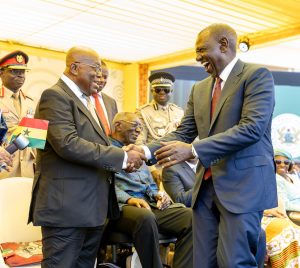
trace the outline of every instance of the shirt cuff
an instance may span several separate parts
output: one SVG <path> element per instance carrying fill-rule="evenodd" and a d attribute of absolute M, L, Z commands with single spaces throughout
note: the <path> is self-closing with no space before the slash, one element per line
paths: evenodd
<path fill-rule="evenodd" d="M 194 157 L 199 159 L 199 157 L 193 145 L 192 146 L 192 153 Z"/>
<path fill-rule="evenodd" d="M 124 151 L 124 158 L 122 166 L 122 170 L 123 168 L 125 170 L 127 167 L 127 163 L 128 157 L 127 152 Z"/>
<path fill-rule="evenodd" d="M 147 159 L 148 160 L 152 159 L 152 155 L 150 149 L 146 146 L 144 145 L 140 146 L 143 148 L 145 155 Z"/>

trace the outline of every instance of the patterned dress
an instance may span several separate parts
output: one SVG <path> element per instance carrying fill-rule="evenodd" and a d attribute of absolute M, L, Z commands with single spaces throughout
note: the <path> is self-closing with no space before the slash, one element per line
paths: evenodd
<path fill-rule="evenodd" d="M 262 220 L 262 228 L 266 231 L 266 235 L 267 253 L 269 261 L 270 266 L 276 268 L 289 268 L 300 267 L 300 226 L 296 225 L 287 218 L 268 217 L 264 216 Z"/>

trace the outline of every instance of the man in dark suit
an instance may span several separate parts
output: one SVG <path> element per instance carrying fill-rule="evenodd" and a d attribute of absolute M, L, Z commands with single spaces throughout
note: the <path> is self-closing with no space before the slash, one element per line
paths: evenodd
<path fill-rule="evenodd" d="M 103 92 L 104 87 L 106 86 L 108 77 L 109 75 L 109 71 L 106 63 L 102 60 L 101 63 L 101 70 L 102 68 L 101 76 L 99 84 L 99 88 L 96 95 L 100 102 L 104 111 L 106 119 L 108 122 L 111 131 L 112 122 L 114 117 L 118 112 L 117 104 L 115 100 L 111 97 Z"/>
<path fill-rule="evenodd" d="M 142 164 L 143 155 L 132 151 L 125 153 L 123 149 L 110 146 L 108 138 L 105 134 L 103 124 L 96 114 L 95 109 L 92 105 L 90 95 L 97 92 L 101 75 L 101 61 L 97 53 L 92 49 L 81 47 L 74 47 L 69 50 L 66 57 L 66 68 L 60 80 L 52 87 L 44 91 L 37 108 L 35 117 L 40 119 L 49 120 L 49 126 L 46 145 L 44 150 L 38 150 L 37 159 L 37 167 L 34 179 L 32 199 L 30 209 L 29 220 L 35 225 L 42 226 L 43 246 L 43 256 L 42 267 L 68 268 L 79 267 L 85 268 L 94 267 L 96 255 L 107 216 L 116 217 L 119 213 L 114 188 L 114 173 L 123 169 L 133 171 Z"/>
<path fill-rule="evenodd" d="M 195 176 L 196 168 L 198 161 L 195 157 L 195 159 L 191 159 L 187 161 L 182 162 L 162 170 L 162 180 L 163 186 L 166 191 L 170 196 L 174 202 L 182 203 L 186 205 L 187 207 L 191 207 L 192 193 L 192 189 L 194 185 L 195 181 Z"/>
<path fill-rule="evenodd" d="M 200 158 L 192 197 L 193 219 L 194 254 L 194 267 L 244 267 L 257 267 L 255 256 L 257 251 L 260 232 L 260 224 L 263 210 L 277 206 L 277 199 L 273 153 L 271 141 L 271 123 L 274 106 L 274 82 L 271 74 L 267 69 L 240 61 L 236 56 L 237 34 L 230 26 L 223 24 L 212 24 L 199 33 L 195 44 L 196 54 L 196 60 L 200 62 L 211 76 L 197 83 L 193 87 L 182 122 L 177 129 L 158 142 L 150 144 L 145 150 L 147 158 L 166 167 L 194 157 Z M 193 141 L 198 135 L 200 140 Z M 151 158 L 154 153 L 156 158 Z"/>

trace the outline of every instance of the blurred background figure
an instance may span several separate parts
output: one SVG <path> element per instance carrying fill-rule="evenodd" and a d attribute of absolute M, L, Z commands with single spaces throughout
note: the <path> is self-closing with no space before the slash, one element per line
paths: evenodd
<path fill-rule="evenodd" d="M 0 77 L 2 81 L 2 85 L 0 97 L 0 107 L 4 119 L 8 127 L 8 130 L 4 146 L 10 141 L 11 135 L 16 128 L 23 117 L 33 117 L 35 109 L 34 99 L 25 94 L 21 89 L 25 81 L 25 72 L 28 70 L 27 65 L 29 58 L 27 54 L 22 51 L 14 51 L 0 59 Z M 19 176 L 26 177 L 33 177 L 34 171 L 35 151 L 31 148 L 26 148 L 24 151 L 16 151 L 13 162 L 13 168 L 8 171 L 4 171 L 0 173 L 0 178 L 13 177 Z"/>
<path fill-rule="evenodd" d="M 300 191 L 297 179 L 288 173 L 292 170 L 292 155 L 286 150 L 278 149 L 274 151 L 274 155 L 276 167 L 276 175 L 278 198 L 278 207 L 271 209 L 265 210 L 262 222 L 262 226 L 266 233 L 266 238 L 268 262 L 268 267 L 298 267 L 300 264 L 300 253 L 298 249 L 300 248 L 300 227 L 293 223 L 291 219 L 295 222 L 291 217 L 289 210 L 289 208 L 294 208 L 289 200 L 294 192 L 293 188 L 298 188 L 298 197 Z M 289 194 L 285 191 L 290 189 Z M 287 216 L 287 212 L 290 217 Z"/>
<path fill-rule="evenodd" d="M 96 108 L 99 117 L 100 117 L 101 121 L 104 126 L 106 134 L 109 135 L 111 134 L 112 121 L 114 117 L 118 112 L 117 104 L 115 100 L 114 99 L 103 92 L 102 92 L 107 82 L 108 77 L 109 75 L 109 71 L 106 63 L 102 60 L 101 63 L 101 75 L 99 83 L 99 88 L 96 93 L 92 94 L 93 95 L 93 99 L 92 100 Z"/>
<path fill-rule="evenodd" d="M 149 76 L 150 87 L 153 99 L 150 103 L 144 105 L 137 109 L 137 113 L 143 125 L 143 130 L 139 136 L 136 144 L 142 144 L 149 143 L 153 141 L 161 138 L 167 134 L 175 130 L 178 126 L 184 114 L 183 109 L 179 107 L 175 104 L 169 102 L 172 93 L 174 89 L 173 84 L 174 86 L 175 77 L 169 73 L 163 72 L 159 72 L 153 74 Z M 161 179 L 161 168 L 158 166 L 151 166 L 150 170 L 155 181 L 160 187 Z"/>
<path fill-rule="evenodd" d="M 300 179 L 300 156 L 299 156 L 295 158 L 293 158 L 293 164 L 292 171 L 290 173 L 294 175 L 299 179 Z"/>
<path fill-rule="evenodd" d="M 174 202 L 184 203 L 187 207 L 191 207 L 192 192 L 195 181 L 196 165 L 197 167 L 198 159 L 196 158 L 175 165 L 168 168 L 164 168 L 162 172 L 162 180 L 163 186 L 166 191 L 170 196 Z"/>
<path fill-rule="evenodd" d="M 281 149 L 278 149 L 274 152 L 276 168 L 277 177 L 276 175 L 277 187 L 278 194 L 284 202 L 285 209 L 288 211 L 295 211 L 300 212 L 300 182 L 297 177 L 289 173 L 293 171 L 293 159 L 291 154 L 287 151 Z"/>

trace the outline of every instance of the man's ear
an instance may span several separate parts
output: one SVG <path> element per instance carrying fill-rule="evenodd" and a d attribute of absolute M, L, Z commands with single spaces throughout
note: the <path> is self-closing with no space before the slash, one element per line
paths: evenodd
<path fill-rule="evenodd" d="M 229 45 L 229 42 L 227 38 L 225 37 L 223 37 L 219 40 L 220 48 L 221 53 L 226 53 L 228 49 Z"/>
<path fill-rule="evenodd" d="M 117 132 L 119 132 L 121 127 L 121 123 L 119 122 L 115 122 L 114 126 L 114 130 Z"/>
<path fill-rule="evenodd" d="M 78 65 L 75 63 L 71 63 L 70 68 L 70 73 L 76 76 L 78 73 L 79 65 Z"/>

